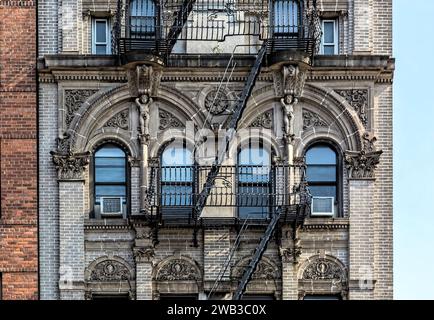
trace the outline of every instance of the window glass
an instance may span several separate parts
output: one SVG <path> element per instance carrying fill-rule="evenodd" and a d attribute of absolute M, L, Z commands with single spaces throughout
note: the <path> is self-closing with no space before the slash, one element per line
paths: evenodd
<path fill-rule="evenodd" d="M 313 212 L 325 215 L 329 213 L 332 215 L 337 211 L 338 196 L 337 192 L 338 188 L 337 165 L 337 154 L 330 146 L 323 144 L 313 145 L 306 153 L 307 173 L 307 180 L 310 192 L 314 198 L 312 204 Z"/>
<path fill-rule="evenodd" d="M 164 206 L 191 206 L 193 203 L 193 182 L 194 172 L 192 152 L 184 146 L 168 146 L 163 152 L 161 156 L 161 192 L 162 198 L 160 203 Z"/>
<path fill-rule="evenodd" d="M 323 33 L 321 43 L 321 53 L 327 55 L 331 55 L 338 54 L 338 30 L 337 32 L 338 21 L 336 20 L 323 20 L 322 23 L 322 31 Z"/>
<path fill-rule="evenodd" d="M 109 20 L 106 18 L 95 18 L 92 25 L 92 53 L 95 54 L 102 55 L 109 54 L 111 49 L 110 44 L 110 39 L 109 32 L 110 34 L 109 25 Z"/>
<path fill-rule="evenodd" d="M 326 164 L 335 165 L 336 163 L 336 154 L 330 147 L 326 146 L 327 145 L 323 146 L 319 145 L 321 146 L 316 146 L 310 149 L 309 150 L 306 155 L 306 161 L 308 165 L 328 165 Z"/>
<path fill-rule="evenodd" d="M 238 214 L 241 219 L 249 218 L 260 219 L 264 219 L 269 216 L 271 201 L 271 189 L 270 178 L 271 172 L 271 153 L 259 143 L 256 145 L 249 143 L 249 145 L 242 148 L 238 153 L 237 182 L 238 180 L 237 196 Z"/>
<path fill-rule="evenodd" d="M 107 32 L 106 21 L 98 20 L 95 23 L 96 30 L 95 35 L 96 33 L 96 42 L 100 42 L 104 43 L 107 41 L 106 36 L 107 38 Z"/>
<path fill-rule="evenodd" d="M 102 147 L 95 152 L 94 162 L 95 206 L 94 208 L 96 216 L 105 214 L 120 215 L 126 215 L 127 200 L 126 153 L 116 145 L 108 144 Z"/>
<path fill-rule="evenodd" d="M 324 42 L 327 43 L 334 43 L 335 39 L 334 41 L 335 34 L 334 36 L 334 22 L 324 22 L 324 31 L 323 29 L 324 35 Z"/>
<path fill-rule="evenodd" d="M 294 33 L 298 32 L 298 28 L 299 20 L 298 22 L 299 10 L 297 1 L 289 0 L 276 0 L 274 3 L 274 32 L 279 33 Z"/>
<path fill-rule="evenodd" d="M 155 24 L 156 18 L 155 9 L 155 5 L 153 0 L 132 0 L 130 4 L 131 26 L 131 32 L 136 35 L 141 34 L 151 33 L 155 32 Z"/>

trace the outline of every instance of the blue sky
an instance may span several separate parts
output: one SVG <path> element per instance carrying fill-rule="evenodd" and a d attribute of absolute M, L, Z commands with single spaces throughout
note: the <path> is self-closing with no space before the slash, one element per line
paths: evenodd
<path fill-rule="evenodd" d="M 395 299 L 434 299 L 434 107 L 434 83 L 433 79 L 434 75 L 434 0 L 393 0 L 394 6 L 394 55 L 397 60 L 394 87 L 394 155 L 395 159 L 394 174 L 395 189 L 394 194 L 394 235 L 395 257 L 394 261 L 395 277 Z"/>

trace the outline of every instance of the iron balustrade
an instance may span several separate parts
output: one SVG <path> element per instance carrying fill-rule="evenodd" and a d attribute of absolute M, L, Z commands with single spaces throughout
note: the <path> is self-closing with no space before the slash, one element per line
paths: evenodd
<path fill-rule="evenodd" d="M 260 219 L 269 219 L 278 208 L 283 209 L 282 217 L 286 220 L 294 220 L 299 213 L 299 209 L 310 203 L 308 190 L 305 181 L 305 165 L 239 166 L 235 165 L 231 166 L 223 165 L 220 169 L 214 186 L 207 199 L 205 208 L 234 208 L 234 212 L 238 218 L 242 219 L 248 216 Z M 163 220 L 181 220 L 193 222 L 193 210 L 212 166 L 161 166 L 153 164 L 149 169 L 149 182 L 152 187 L 148 195 L 148 204 L 151 212 Z"/>
<path fill-rule="evenodd" d="M 315 0 L 165 0 L 118 0 L 113 33 L 113 52 L 123 55 L 135 52 L 153 54 L 167 58 L 177 41 L 225 41 L 227 37 L 240 36 L 248 36 L 255 37 L 260 41 L 268 41 L 269 47 L 268 52 L 291 50 L 299 50 L 313 55 L 318 51 L 321 34 L 320 25 Z"/>

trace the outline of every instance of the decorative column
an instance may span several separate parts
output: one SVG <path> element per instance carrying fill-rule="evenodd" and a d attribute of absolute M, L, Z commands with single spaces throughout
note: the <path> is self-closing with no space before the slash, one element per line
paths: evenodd
<path fill-rule="evenodd" d="M 89 153 L 61 153 L 51 152 L 53 160 L 58 172 L 59 192 L 59 234 L 60 248 L 59 257 L 60 265 L 59 269 L 60 277 L 59 283 L 60 299 L 65 300 L 81 300 L 85 298 L 84 275 L 84 271 L 85 267 L 84 262 L 84 219 L 85 215 L 84 200 L 84 173 L 86 168 L 89 163 Z"/>
<path fill-rule="evenodd" d="M 363 137 L 364 147 L 360 152 L 346 151 L 345 160 L 349 175 L 350 218 L 349 239 L 349 300 L 369 299 L 373 299 L 375 282 L 374 275 L 374 215 L 373 208 L 375 180 L 374 171 L 379 162 L 382 151 L 376 151 L 374 145 L 376 139 L 366 132 Z"/>
<path fill-rule="evenodd" d="M 155 70 L 154 66 L 146 65 L 139 65 L 134 68 L 127 71 L 128 83 L 131 96 L 135 98 L 135 103 L 138 109 L 140 128 L 139 138 L 141 145 L 141 158 L 140 166 L 141 170 L 140 193 L 140 212 L 143 214 L 149 214 L 150 210 L 149 211 L 148 191 L 149 187 L 148 164 L 148 151 L 150 139 L 149 125 L 150 119 L 150 107 L 153 102 L 153 97 L 158 96 L 158 89 L 162 73 L 161 70 Z"/>
<path fill-rule="evenodd" d="M 306 78 L 306 70 L 302 69 L 299 65 L 288 65 L 283 67 L 281 72 L 282 82 L 282 87 L 278 93 L 279 96 L 283 96 L 280 101 L 282 106 L 284 126 L 283 129 L 283 137 L 287 147 L 287 156 L 288 164 L 292 164 L 293 158 L 293 143 L 295 135 L 294 134 L 294 107 L 297 105 L 302 94 Z"/>
<path fill-rule="evenodd" d="M 154 262 L 153 259 L 155 254 L 151 239 L 152 237 L 152 231 L 149 227 L 142 225 L 135 225 L 136 234 L 134 252 L 134 256 L 136 264 L 136 300 L 153 300 L 152 279 Z"/>

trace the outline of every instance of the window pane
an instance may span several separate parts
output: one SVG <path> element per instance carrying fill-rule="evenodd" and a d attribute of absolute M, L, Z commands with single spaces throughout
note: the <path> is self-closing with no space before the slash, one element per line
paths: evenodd
<path fill-rule="evenodd" d="M 333 45 L 325 45 L 324 48 L 324 55 L 334 55 L 335 53 L 335 46 Z"/>
<path fill-rule="evenodd" d="M 261 167 L 253 166 L 239 166 L 238 169 L 238 180 L 239 182 L 248 183 L 265 183 L 269 182 L 270 178 L 270 167 L 266 166 L 265 167 L 259 166 Z"/>
<path fill-rule="evenodd" d="M 95 182 L 100 183 L 108 182 L 117 183 L 122 183 L 126 182 L 125 172 L 125 168 L 124 167 L 118 168 L 120 167 L 97 167 L 95 170 Z"/>
<path fill-rule="evenodd" d="M 191 182 L 193 179 L 193 169 L 192 165 L 187 167 L 162 167 L 162 173 L 161 178 L 163 182 Z"/>
<path fill-rule="evenodd" d="M 107 53 L 107 45 L 95 45 L 95 54 L 102 55 L 108 54 Z"/>
<path fill-rule="evenodd" d="M 239 152 L 238 157 L 238 164 L 241 165 L 247 165 L 266 166 L 270 166 L 271 160 L 270 152 L 263 147 L 250 147 L 244 148 Z"/>
<path fill-rule="evenodd" d="M 162 206 L 188 206 L 192 205 L 192 192 L 193 194 L 192 186 L 172 186 L 162 185 Z"/>
<path fill-rule="evenodd" d="M 277 33 L 294 33 L 298 32 L 298 5 L 296 1 L 290 0 L 276 0 L 274 4 L 274 26 L 275 24 L 274 31 Z"/>
<path fill-rule="evenodd" d="M 188 166 L 193 164 L 192 153 L 191 151 L 185 148 L 181 147 L 170 147 L 169 145 L 169 147 L 165 149 L 162 155 L 162 166 Z"/>
<path fill-rule="evenodd" d="M 334 197 L 336 200 L 336 186 L 309 186 L 309 189 L 313 197 Z"/>
<path fill-rule="evenodd" d="M 336 164 L 336 154 L 330 147 L 326 146 L 315 146 L 308 150 L 306 154 L 306 161 L 308 165 L 315 164 Z"/>
<path fill-rule="evenodd" d="M 332 166 L 328 165 L 317 166 L 313 165 L 309 165 L 307 168 L 307 178 L 308 182 L 332 182 L 336 181 L 336 168 L 333 164 Z"/>
<path fill-rule="evenodd" d="M 102 197 L 115 196 L 122 197 L 126 198 L 126 187 L 124 186 L 119 186 L 101 185 L 97 185 L 95 188 L 96 198 L 96 202 L 99 202 L 99 198 Z"/>
<path fill-rule="evenodd" d="M 95 182 L 99 183 L 104 182 L 126 183 L 126 170 L 125 153 L 119 148 L 115 146 L 105 146 L 98 150 L 95 155 Z"/>
<path fill-rule="evenodd" d="M 332 22 L 324 22 L 324 43 L 327 44 L 333 43 L 335 42 L 334 27 L 334 23 Z"/>
<path fill-rule="evenodd" d="M 123 150 L 118 147 L 109 145 L 107 146 L 105 146 L 97 151 L 95 155 L 97 157 L 101 157 L 114 158 L 118 157 L 119 158 L 125 158 L 125 154 Z"/>
<path fill-rule="evenodd" d="M 106 21 L 96 21 L 95 24 L 96 30 L 95 35 L 96 33 L 96 42 L 99 43 L 106 43 L 107 41 L 106 36 L 107 38 L 107 34 Z"/>

